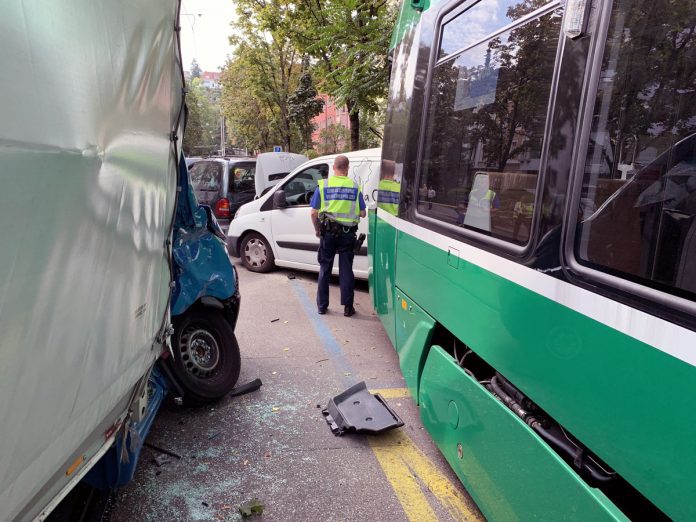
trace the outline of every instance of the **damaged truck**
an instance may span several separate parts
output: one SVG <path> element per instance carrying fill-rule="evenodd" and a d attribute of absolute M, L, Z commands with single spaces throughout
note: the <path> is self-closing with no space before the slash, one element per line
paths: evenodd
<path fill-rule="evenodd" d="M 100 488 L 114 488 L 131 479 L 142 443 L 167 391 L 186 403 L 198 404 L 219 399 L 235 385 L 240 372 L 240 354 L 234 332 L 240 301 L 236 274 L 225 249 L 224 238 L 209 208 L 199 206 L 189 183 L 181 148 L 186 116 L 184 81 L 179 42 L 179 1 L 171 0 L 136 1 L 74 0 L 70 3 L 16 0 L 4 3 L 0 34 L 2 117 L 0 121 L 0 397 L 0 520 L 42 520 L 82 479 Z"/>

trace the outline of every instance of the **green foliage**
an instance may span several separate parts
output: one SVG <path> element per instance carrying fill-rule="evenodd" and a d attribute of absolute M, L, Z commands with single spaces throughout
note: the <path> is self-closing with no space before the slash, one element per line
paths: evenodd
<path fill-rule="evenodd" d="M 223 109 L 236 142 L 250 148 L 266 150 L 274 144 L 283 144 L 286 151 L 311 147 L 311 118 L 320 112 L 321 99 L 317 99 L 313 79 L 321 91 L 330 95 L 350 111 L 352 149 L 377 144 L 384 119 L 377 101 L 386 98 L 388 72 L 387 53 L 397 7 L 385 1 L 331 0 L 301 0 L 297 3 L 286 0 L 237 0 L 238 18 L 235 27 L 237 35 L 230 39 L 236 50 L 223 76 Z M 361 129 L 361 117 L 369 120 L 367 128 Z M 265 129 L 251 129 L 253 119 Z"/>
<path fill-rule="evenodd" d="M 199 78 L 192 78 L 187 84 L 187 90 L 186 101 L 188 109 L 188 116 L 183 143 L 183 148 L 186 155 L 190 156 L 213 153 L 218 149 L 219 133 L 218 111 L 211 102 Z"/>
<path fill-rule="evenodd" d="M 332 124 L 321 130 L 319 136 L 320 142 L 319 146 L 321 154 L 332 154 L 345 151 L 349 136 L 349 131 L 345 126 L 337 124 Z"/>
<path fill-rule="evenodd" d="M 324 104 L 323 100 L 317 97 L 318 93 L 313 84 L 312 78 L 309 72 L 304 72 L 300 78 L 298 87 L 288 98 L 289 111 L 291 122 L 296 125 L 302 136 L 304 148 L 312 148 L 312 133 L 314 130 L 312 119 L 322 112 Z"/>
<path fill-rule="evenodd" d="M 269 150 L 274 145 L 282 145 L 285 151 L 293 151 L 303 147 L 305 129 L 300 125 L 302 119 L 291 116 L 290 98 L 297 90 L 302 70 L 301 56 L 287 35 L 286 20 L 291 4 L 277 0 L 258 2 L 254 0 L 238 0 L 237 5 L 238 21 L 234 24 L 237 34 L 229 39 L 235 47 L 234 56 L 225 67 L 222 78 L 223 91 L 222 100 L 223 111 L 230 125 L 230 131 L 236 144 L 255 150 Z"/>
<path fill-rule="evenodd" d="M 315 59 L 314 74 L 321 90 L 332 96 L 339 105 L 345 105 L 350 112 L 351 130 L 351 145 L 354 150 L 360 147 L 360 138 L 364 133 L 360 125 L 360 115 L 379 112 L 378 100 L 385 99 L 388 87 L 388 69 L 387 54 L 396 14 L 395 4 L 377 0 L 300 0 L 292 17 L 294 22 L 291 27 L 290 35 L 300 48 Z"/>
<path fill-rule="evenodd" d="M 365 149 L 378 147 L 382 146 L 384 125 L 386 117 L 386 99 L 382 99 L 377 102 L 378 109 L 374 112 L 364 112 L 362 116 L 361 127 L 362 131 L 360 135 L 360 149 Z"/>
<path fill-rule="evenodd" d="M 202 71 L 196 59 L 193 59 L 191 65 L 191 77 L 192 79 L 201 77 Z"/>

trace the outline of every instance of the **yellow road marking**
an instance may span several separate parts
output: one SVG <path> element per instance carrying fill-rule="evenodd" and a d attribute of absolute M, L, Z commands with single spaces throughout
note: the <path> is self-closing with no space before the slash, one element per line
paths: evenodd
<path fill-rule="evenodd" d="M 411 396 L 408 388 L 388 388 L 384 389 L 378 389 L 370 390 L 370 393 L 375 394 L 380 394 L 383 398 L 387 399 L 402 398 L 406 398 Z"/>
<path fill-rule="evenodd" d="M 414 521 L 436 520 L 437 518 L 419 482 L 423 484 L 426 490 L 430 491 L 440 504 L 445 507 L 454 520 L 480 520 L 479 515 L 469 506 L 469 502 L 459 487 L 455 485 L 445 476 L 438 469 L 401 429 L 385 434 L 378 438 L 370 437 L 369 441 L 375 455 L 398 498 L 409 520 Z"/>
<path fill-rule="evenodd" d="M 415 522 L 436 520 L 437 518 L 420 486 L 400 453 L 399 448 L 391 446 L 376 446 L 371 436 L 370 443 L 377 459 L 392 487 L 409 520 Z"/>

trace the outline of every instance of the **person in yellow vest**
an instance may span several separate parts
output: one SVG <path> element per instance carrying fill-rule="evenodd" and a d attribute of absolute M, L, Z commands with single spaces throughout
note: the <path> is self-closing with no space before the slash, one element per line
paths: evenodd
<path fill-rule="evenodd" d="M 380 181 L 378 185 L 377 202 L 378 207 L 395 216 L 398 215 L 401 186 L 400 182 L 394 180 L 395 168 L 395 163 L 391 160 L 382 160 L 381 164 Z"/>
<path fill-rule="evenodd" d="M 365 217 L 365 203 L 359 187 L 348 177 L 349 161 L 346 156 L 340 155 L 334 159 L 333 171 L 334 175 L 325 180 L 320 180 L 311 201 L 311 217 L 317 237 L 321 237 L 318 255 L 320 267 L 318 282 L 317 298 L 318 314 L 325 314 L 329 304 L 329 286 L 335 255 L 339 255 L 339 279 L 341 295 L 341 303 L 344 307 L 344 316 L 350 317 L 355 313 L 354 302 L 354 276 L 352 267 L 357 228 L 360 218 Z"/>
<path fill-rule="evenodd" d="M 515 203 L 513 211 L 513 217 L 514 221 L 513 230 L 513 235 L 512 239 L 516 241 L 522 225 L 526 226 L 527 232 L 527 236 L 529 236 L 531 229 L 531 222 L 534 210 L 534 195 L 525 192 L 522 196 L 522 198 Z"/>

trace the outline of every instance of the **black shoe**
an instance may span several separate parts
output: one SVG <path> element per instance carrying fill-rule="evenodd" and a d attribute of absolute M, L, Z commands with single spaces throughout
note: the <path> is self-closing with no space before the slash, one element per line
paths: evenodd
<path fill-rule="evenodd" d="M 327 310 L 327 308 L 318 308 L 318 314 L 320 315 L 322 315 L 326 314 Z"/>
<path fill-rule="evenodd" d="M 349 317 L 353 316 L 355 313 L 355 308 L 351 305 L 349 306 L 345 306 L 344 309 L 344 316 Z"/>

